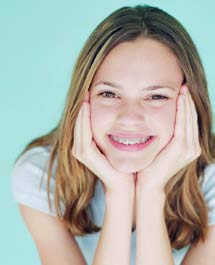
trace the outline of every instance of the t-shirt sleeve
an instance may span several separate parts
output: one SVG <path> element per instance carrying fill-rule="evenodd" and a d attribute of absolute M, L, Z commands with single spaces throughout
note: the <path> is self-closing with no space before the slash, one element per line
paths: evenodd
<path fill-rule="evenodd" d="M 215 163 L 208 165 L 205 169 L 204 180 L 202 185 L 202 189 L 204 196 L 204 197 L 209 208 L 209 214 L 208 212 L 209 221 L 208 225 L 214 225 L 215 223 Z"/>
<path fill-rule="evenodd" d="M 11 184 L 12 193 L 14 198 L 17 203 L 22 204 L 49 214 L 50 215 L 55 216 L 57 215 L 55 210 L 54 203 L 54 186 L 55 182 L 54 173 L 53 171 L 50 182 L 50 195 L 51 209 L 49 210 L 48 200 L 47 193 L 47 184 L 49 156 L 50 153 L 49 150 L 44 147 L 34 147 L 23 154 L 15 163 L 12 169 Z"/>

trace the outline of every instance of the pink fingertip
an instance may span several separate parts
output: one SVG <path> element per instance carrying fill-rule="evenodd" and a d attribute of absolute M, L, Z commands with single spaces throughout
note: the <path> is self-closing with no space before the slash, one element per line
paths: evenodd
<path fill-rule="evenodd" d="M 82 105 L 84 108 L 85 110 L 89 105 L 89 102 L 86 100 L 84 100 L 82 104 Z M 86 104 L 87 102 L 88 104 Z"/>
<path fill-rule="evenodd" d="M 89 92 L 88 90 L 84 97 L 84 101 L 89 101 L 90 95 L 89 97 Z"/>
<path fill-rule="evenodd" d="M 188 87 L 187 86 L 183 86 L 181 89 L 181 93 L 185 95 L 186 95 L 187 91 L 188 91 Z"/>
<path fill-rule="evenodd" d="M 185 98 L 184 94 L 179 94 L 178 102 L 178 106 L 182 104 L 184 104 L 184 100 Z M 178 111 L 178 108 L 177 109 Z"/>

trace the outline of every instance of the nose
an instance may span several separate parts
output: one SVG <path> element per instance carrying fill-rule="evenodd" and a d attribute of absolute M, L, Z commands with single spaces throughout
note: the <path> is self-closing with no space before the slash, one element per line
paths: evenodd
<path fill-rule="evenodd" d="M 124 105 L 120 107 L 117 117 L 117 121 L 119 125 L 127 127 L 134 127 L 134 128 L 140 125 L 143 125 L 144 121 L 145 123 L 146 116 L 146 112 L 145 112 L 143 107 L 137 106 L 139 105 L 132 103 L 128 103 L 130 104 L 124 104 Z"/>

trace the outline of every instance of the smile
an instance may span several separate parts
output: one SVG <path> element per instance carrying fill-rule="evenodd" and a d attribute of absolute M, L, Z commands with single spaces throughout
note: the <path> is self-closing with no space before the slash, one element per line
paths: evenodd
<path fill-rule="evenodd" d="M 116 136 L 110 135 L 111 138 L 115 141 L 119 143 L 122 143 L 127 145 L 131 145 L 139 143 L 144 143 L 148 141 L 153 136 L 149 136 L 140 138 L 133 138 L 127 139 L 129 138 L 124 138 Z"/>
<path fill-rule="evenodd" d="M 154 136 L 149 136 L 141 138 L 134 138 L 130 139 L 118 137 L 110 135 L 108 135 L 109 140 L 112 145 L 117 149 L 121 151 L 139 151 L 147 147 L 153 142 L 156 137 Z"/>

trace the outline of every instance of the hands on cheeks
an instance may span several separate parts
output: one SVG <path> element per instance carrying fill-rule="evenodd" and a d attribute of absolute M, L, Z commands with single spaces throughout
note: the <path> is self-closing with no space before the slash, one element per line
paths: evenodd
<path fill-rule="evenodd" d="M 143 188 L 148 185 L 151 187 L 155 187 L 163 191 L 167 182 L 180 170 L 186 166 L 191 162 L 200 156 L 201 152 L 201 148 L 199 143 L 197 115 L 194 103 L 191 97 L 188 87 L 185 85 L 183 85 L 178 96 L 177 103 L 176 117 L 175 122 L 174 135 L 168 143 L 158 154 L 151 163 L 151 164 L 142 170 L 136 173 L 136 186 Z"/>
<path fill-rule="evenodd" d="M 150 165 L 134 174 L 135 187 L 141 190 L 148 187 L 158 190 L 163 191 L 166 184 L 174 175 L 191 162 L 200 156 L 201 152 L 201 148 L 199 143 L 197 115 L 195 106 L 187 86 L 183 85 L 180 90 L 177 100 L 176 116 L 175 121 L 174 134 L 168 143 L 157 155 L 153 160 Z M 102 169 L 106 168 L 105 173 L 114 175 L 111 166 L 107 166 L 107 162 L 104 157 L 103 157 L 95 151 L 95 145 L 92 146 L 96 157 L 97 165 L 102 164 Z M 92 144 L 92 136 L 90 133 L 89 137 L 84 137 L 84 142 L 89 142 L 87 145 Z M 85 95 L 84 101 L 89 103 L 89 92 Z M 73 150 L 80 149 L 82 145 L 78 142 Z M 88 127 L 84 129 L 85 132 L 90 130 L 88 122 Z M 88 150 L 91 148 L 86 148 L 86 143 L 82 149 Z M 81 126 L 75 125 L 78 129 Z"/>

